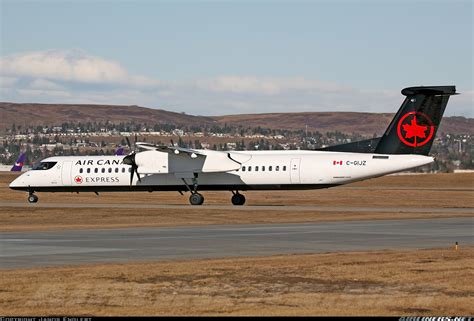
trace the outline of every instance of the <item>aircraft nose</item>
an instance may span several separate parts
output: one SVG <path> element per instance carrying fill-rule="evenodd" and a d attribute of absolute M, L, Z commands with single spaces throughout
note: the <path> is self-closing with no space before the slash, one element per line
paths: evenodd
<path fill-rule="evenodd" d="M 21 175 L 18 177 L 9 184 L 9 188 L 14 189 L 20 189 L 26 187 L 25 180 L 25 179 L 24 175 Z"/>

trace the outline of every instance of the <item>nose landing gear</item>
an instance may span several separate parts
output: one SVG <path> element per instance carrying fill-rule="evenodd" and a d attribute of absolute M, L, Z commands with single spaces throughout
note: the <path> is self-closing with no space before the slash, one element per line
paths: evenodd
<path fill-rule="evenodd" d="M 38 197 L 36 195 L 31 192 L 28 197 L 28 202 L 31 203 L 37 203 L 38 201 Z"/>

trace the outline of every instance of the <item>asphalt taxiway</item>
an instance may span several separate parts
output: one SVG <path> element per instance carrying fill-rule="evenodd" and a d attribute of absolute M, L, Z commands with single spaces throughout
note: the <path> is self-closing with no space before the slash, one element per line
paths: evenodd
<path fill-rule="evenodd" d="M 385 220 L 286 224 L 218 225 L 163 228 L 136 228 L 95 230 L 81 230 L 1 233 L 0 242 L 0 269 L 77 264 L 106 263 L 120 263 L 153 260 L 166 260 L 244 256 L 257 256 L 296 253 L 317 253 L 347 251 L 365 251 L 369 250 L 449 247 L 458 242 L 461 246 L 474 245 L 474 217 L 469 217 L 441 219 Z"/>
<path fill-rule="evenodd" d="M 40 203 L 30 204 L 26 202 L 6 201 L 0 201 L 0 207 L 19 208 L 67 208 L 116 209 L 197 209 L 222 210 L 255 211 L 265 210 L 278 211 L 289 211 L 298 212 L 313 211 L 336 212 L 389 212 L 432 213 L 467 213 L 474 214 L 474 208 L 470 207 L 407 207 L 399 206 L 395 207 L 367 206 L 333 206 L 311 205 L 259 205 L 243 206 L 221 205 L 203 205 L 198 207 L 187 204 L 179 205 L 160 204 L 110 203 Z"/>

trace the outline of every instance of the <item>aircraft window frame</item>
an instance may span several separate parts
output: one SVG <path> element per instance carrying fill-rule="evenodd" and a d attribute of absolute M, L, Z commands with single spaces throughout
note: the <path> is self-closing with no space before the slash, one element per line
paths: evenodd
<path fill-rule="evenodd" d="M 33 166 L 32 170 L 48 170 L 54 167 L 57 163 L 58 162 L 42 162 L 40 161 Z"/>

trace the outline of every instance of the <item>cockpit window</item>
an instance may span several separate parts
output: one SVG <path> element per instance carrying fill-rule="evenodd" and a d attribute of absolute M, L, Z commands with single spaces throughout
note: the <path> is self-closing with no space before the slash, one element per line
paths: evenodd
<path fill-rule="evenodd" d="M 57 162 L 38 162 L 33 166 L 32 170 L 47 170 L 53 167 L 54 167 Z"/>

